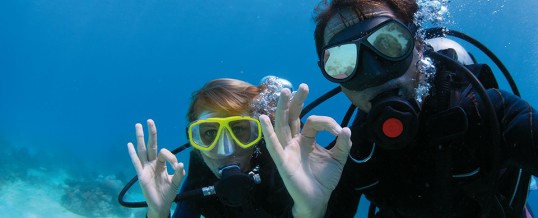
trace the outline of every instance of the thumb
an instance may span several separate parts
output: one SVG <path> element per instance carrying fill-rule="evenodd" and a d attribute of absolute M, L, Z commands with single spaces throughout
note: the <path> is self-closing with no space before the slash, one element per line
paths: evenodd
<path fill-rule="evenodd" d="M 345 127 L 346 128 L 342 128 L 341 132 L 339 133 L 334 147 L 330 149 L 333 154 L 334 158 L 343 165 L 344 165 L 347 160 L 348 155 L 350 151 L 352 144 L 350 137 L 351 137 L 351 132 L 349 128 Z"/>
<path fill-rule="evenodd" d="M 175 170 L 174 174 L 172 178 L 172 184 L 177 188 L 175 189 L 179 189 L 181 182 L 183 179 L 185 175 L 185 172 L 183 163 L 179 162 L 181 163 L 175 163 L 173 166 L 174 170 Z"/>

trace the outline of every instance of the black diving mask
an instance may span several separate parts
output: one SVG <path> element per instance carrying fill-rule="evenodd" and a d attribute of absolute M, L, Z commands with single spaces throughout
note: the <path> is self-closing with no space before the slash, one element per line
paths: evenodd
<path fill-rule="evenodd" d="M 414 37 L 417 27 L 413 24 L 406 25 L 394 18 L 382 16 L 365 20 L 347 28 L 335 35 L 329 42 L 327 46 L 323 47 L 318 64 L 324 76 L 332 82 L 339 83 L 343 86 L 349 89 L 359 91 L 368 88 L 380 85 L 405 73 L 409 67 L 413 58 L 411 55 L 414 47 Z"/>

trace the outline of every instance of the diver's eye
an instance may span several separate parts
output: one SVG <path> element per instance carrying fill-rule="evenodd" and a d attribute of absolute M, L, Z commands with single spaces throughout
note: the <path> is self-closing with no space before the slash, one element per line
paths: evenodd
<path fill-rule="evenodd" d="M 239 121 L 231 122 L 230 125 L 232 131 L 235 136 L 236 137 L 240 140 L 242 141 L 246 140 L 250 137 L 250 133 L 251 127 L 250 121 L 242 120 Z"/>
<path fill-rule="evenodd" d="M 246 131 L 246 128 L 242 126 L 235 126 L 231 128 L 233 129 L 232 130 L 234 134 L 239 135 L 240 135 Z"/>
<path fill-rule="evenodd" d="M 203 133 L 205 137 L 211 138 L 215 138 L 217 134 L 218 130 L 217 132 L 217 129 L 212 129 L 204 131 L 204 133 Z"/>

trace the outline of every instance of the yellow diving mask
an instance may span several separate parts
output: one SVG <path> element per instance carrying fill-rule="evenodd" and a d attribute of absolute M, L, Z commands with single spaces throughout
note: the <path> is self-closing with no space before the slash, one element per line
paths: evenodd
<path fill-rule="evenodd" d="M 210 151 L 216 146 L 219 141 L 231 141 L 230 137 L 235 144 L 245 149 L 254 145 L 260 141 L 262 135 L 260 122 L 255 118 L 248 116 L 230 116 L 232 117 L 218 118 L 210 118 L 198 120 L 195 121 L 190 124 L 188 130 L 188 135 L 190 142 L 193 147 L 202 151 Z"/>

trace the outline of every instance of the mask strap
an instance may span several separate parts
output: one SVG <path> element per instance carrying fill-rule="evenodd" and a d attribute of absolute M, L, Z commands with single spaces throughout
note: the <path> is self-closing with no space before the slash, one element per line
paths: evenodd
<path fill-rule="evenodd" d="M 339 9 L 337 13 L 338 14 L 341 20 L 345 27 L 346 28 L 350 27 L 349 26 L 347 20 L 342 14 Z"/>
<path fill-rule="evenodd" d="M 362 21 L 366 19 L 366 18 L 364 14 L 361 10 L 360 8 L 355 8 L 357 7 L 353 8 L 354 11 L 359 19 L 360 20 Z"/>

